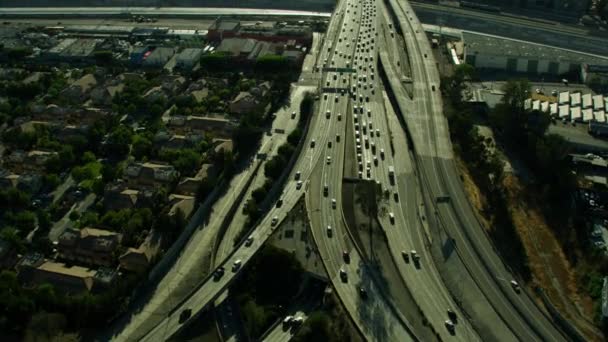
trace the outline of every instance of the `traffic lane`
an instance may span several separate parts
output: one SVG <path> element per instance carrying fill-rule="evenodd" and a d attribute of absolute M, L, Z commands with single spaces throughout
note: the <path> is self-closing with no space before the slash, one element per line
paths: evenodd
<path fill-rule="evenodd" d="M 447 180 L 448 185 L 450 188 L 449 194 L 454 194 L 454 202 L 457 212 L 464 213 L 464 229 L 470 230 L 467 237 L 471 237 L 478 250 L 482 253 L 482 257 L 488 262 L 494 273 L 495 277 L 510 280 L 510 274 L 496 252 L 494 251 L 492 243 L 485 233 L 479 234 L 474 234 L 473 227 L 477 226 L 481 229 L 470 204 L 464 193 L 460 184 L 455 184 L 456 180 Z M 554 341 L 565 340 L 564 336 L 558 333 L 557 328 L 552 325 L 550 319 L 536 306 L 525 292 L 519 294 L 514 291 L 508 281 L 503 281 L 501 285 L 506 296 L 509 300 L 519 304 L 523 309 L 523 314 L 537 326 L 542 329 L 538 332 L 546 339 L 549 338 Z M 453 161 L 442 160 L 441 163 L 444 172 L 452 171 L 452 176 L 458 177 Z"/>

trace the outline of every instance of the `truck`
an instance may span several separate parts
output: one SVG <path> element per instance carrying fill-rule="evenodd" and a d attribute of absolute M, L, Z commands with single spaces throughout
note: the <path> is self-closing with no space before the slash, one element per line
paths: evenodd
<path fill-rule="evenodd" d="M 391 184 L 394 184 L 395 179 L 394 166 L 390 165 L 388 169 L 389 180 L 391 181 Z"/>

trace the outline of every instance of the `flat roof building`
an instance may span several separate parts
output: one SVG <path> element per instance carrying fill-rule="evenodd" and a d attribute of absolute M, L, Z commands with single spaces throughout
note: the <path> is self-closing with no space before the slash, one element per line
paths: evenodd
<path fill-rule="evenodd" d="M 582 121 L 584 122 L 588 122 L 594 119 L 593 110 L 590 108 L 586 108 L 582 110 Z"/>
<path fill-rule="evenodd" d="M 567 105 L 560 105 L 559 108 L 559 118 L 561 119 L 565 119 L 569 118 L 570 114 L 570 110 L 569 105 L 565 104 Z"/>
<path fill-rule="evenodd" d="M 605 111 L 603 110 L 599 110 L 601 111 L 595 111 L 594 114 L 594 120 L 598 122 L 605 123 L 606 121 L 605 115 Z"/>
<path fill-rule="evenodd" d="M 603 96 L 601 95 L 596 95 L 594 96 L 593 97 L 593 109 L 596 110 L 600 110 L 604 109 L 604 105 Z"/>
<path fill-rule="evenodd" d="M 553 116 L 557 116 L 558 114 L 558 104 L 556 103 L 550 103 L 550 114 Z"/>
<path fill-rule="evenodd" d="M 493 69 L 524 73 L 560 75 L 569 72 L 580 72 L 583 64 L 587 63 L 597 65 L 608 65 L 608 58 L 602 56 L 587 54 L 576 51 L 563 49 L 507 38 L 481 34 L 464 31 L 463 36 L 465 44 L 465 62 L 479 69 Z"/>
<path fill-rule="evenodd" d="M 582 115 L 581 108 L 579 107 L 570 107 L 570 119 L 573 121 L 581 121 L 582 119 Z"/>
<path fill-rule="evenodd" d="M 147 67 L 163 67 L 173 56 L 175 52 L 172 47 L 158 47 L 151 52 L 143 61 L 143 65 Z"/>
<path fill-rule="evenodd" d="M 176 58 L 176 67 L 187 70 L 192 69 L 200 61 L 202 53 L 202 49 L 194 48 L 187 48 L 178 54 Z"/>
<path fill-rule="evenodd" d="M 558 102 L 560 105 L 569 104 L 570 102 L 570 96 L 569 92 L 560 92 L 559 95 Z"/>
<path fill-rule="evenodd" d="M 592 95 L 590 93 L 586 93 L 581 96 L 582 106 L 584 108 L 588 108 L 592 107 L 593 103 L 592 99 Z"/>
<path fill-rule="evenodd" d="M 580 106 L 581 104 L 581 94 L 576 92 L 570 94 L 570 105 L 573 106 Z"/>

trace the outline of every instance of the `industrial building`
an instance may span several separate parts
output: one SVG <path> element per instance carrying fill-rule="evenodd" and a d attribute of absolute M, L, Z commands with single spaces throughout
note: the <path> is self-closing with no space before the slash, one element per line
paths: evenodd
<path fill-rule="evenodd" d="M 465 44 L 465 62 L 479 69 L 491 69 L 525 73 L 559 75 L 570 72 L 580 73 L 581 67 L 585 64 L 608 66 L 608 58 L 600 56 L 587 54 L 528 42 L 488 35 L 473 33 L 464 31 L 463 36 Z"/>
<path fill-rule="evenodd" d="M 173 57 L 175 52 L 174 48 L 170 47 L 157 47 L 156 49 L 152 50 L 150 54 L 144 57 L 143 63 L 142 63 L 144 67 L 162 67 Z"/>
<path fill-rule="evenodd" d="M 531 11 L 539 13 L 560 15 L 561 16 L 581 16 L 589 7 L 591 0 L 467 0 L 466 2 L 471 3 L 495 6 L 502 10 Z"/>
<path fill-rule="evenodd" d="M 176 67 L 183 70 L 190 70 L 196 66 L 200 60 L 202 53 L 202 49 L 194 48 L 187 48 L 178 54 L 176 58 Z"/>

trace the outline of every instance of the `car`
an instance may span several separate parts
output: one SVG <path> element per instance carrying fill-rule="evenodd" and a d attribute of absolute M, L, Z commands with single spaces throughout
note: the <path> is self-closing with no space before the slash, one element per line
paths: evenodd
<path fill-rule="evenodd" d="M 360 295 L 362 299 L 367 299 L 368 296 L 367 293 L 366 289 L 362 287 L 359 287 L 359 295 Z"/>
<path fill-rule="evenodd" d="M 283 203 L 283 199 L 281 198 L 280 198 L 277 200 L 276 207 L 279 208 L 281 207 Z"/>
<path fill-rule="evenodd" d="M 295 119 L 296 115 L 296 113 L 294 110 L 291 115 L 291 119 Z"/>
<path fill-rule="evenodd" d="M 332 209 L 336 209 L 337 203 L 336 204 L 336 199 L 334 198 L 333 197 L 331 201 L 332 203 Z"/>
<path fill-rule="evenodd" d="M 342 254 L 344 262 L 348 264 L 349 262 L 350 264 L 350 255 L 348 251 L 343 251 L 343 254 Z"/>
<path fill-rule="evenodd" d="M 517 281 L 513 280 L 511 280 L 510 283 L 513 289 L 516 293 L 520 293 L 521 290 L 520 286 Z"/>
<path fill-rule="evenodd" d="M 410 257 L 409 259 L 409 254 L 404 250 L 400 252 L 402 253 L 401 254 L 406 263 L 409 263 Z"/>
<path fill-rule="evenodd" d="M 448 331 L 453 334 L 455 330 L 455 326 L 453 322 L 450 320 L 446 320 L 445 323 L 445 325 Z"/>
<path fill-rule="evenodd" d="M 303 182 L 300 180 L 298 180 L 296 184 L 296 189 L 298 189 L 298 190 L 302 188 Z"/>
<path fill-rule="evenodd" d="M 312 139 L 310 145 L 311 148 L 314 148 L 316 144 L 316 143 L 315 139 Z"/>
<path fill-rule="evenodd" d="M 222 266 L 221 266 L 217 268 L 213 274 L 214 281 L 219 279 L 223 276 L 225 272 L 225 268 Z"/>
<path fill-rule="evenodd" d="M 393 212 L 389 212 L 389 219 L 392 225 L 393 224 L 395 223 L 395 217 Z"/>
<path fill-rule="evenodd" d="M 326 118 L 329 119 L 331 115 L 331 114 L 330 110 L 327 110 L 326 113 Z"/>
<path fill-rule="evenodd" d="M 291 324 L 293 320 L 293 316 L 286 316 L 283 321 L 282 323 L 284 328 L 288 328 Z"/>
<path fill-rule="evenodd" d="M 276 225 L 278 222 L 278 218 L 279 217 L 275 216 L 271 219 L 271 226 L 276 226 Z"/>
<path fill-rule="evenodd" d="M 398 192 L 395 191 L 393 195 L 394 199 L 395 202 L 399 202 L 399 197 Z"/>
<path fill-rule="evenodd" d="M 347 282 L 348 278 L 347 273 L 345 269 L 341 268 L 339 271 L 340 279 L 341 277 L 342 282 Z"/>
<path fill-rule="evenodd" d="M 254 238 L 253 237 L 249 237 L 245 242 L 245 246 L 247 247 L 251 246 L 254 240 Z"/>
<path fill-rule="evenodd" d="M 447 313 L 450 320 L 454 322 L 458 319 L 457 318 L 456 312 L 451 309 L 447 309 Z"/>
<path fill-rule="evenodd" d="M 179 323 L 181 324 L 188 320 L 191 317 L 192 311 L 191 309 L 184 309 L 180 314 L 179 319 Z"/>
<path fill-rule="evenodd" d="M 338 121 L 341 121 L 342 119 L 342 115 L 339 113 L 337 116 Z"/>
<path fill-rule="evenodd" d="M 327 164 L 331 164 L 331 156 L 327 156 L 326 158 L 326 162 Z"/>
<path fill-rule="evenodd" d="M 291 325 L 295 328 L 300 326 L 304 321 L 303 317 L 299 316 L 294 318 L 293 319 Z"/>
<path fill-rule="evenodd" d="M 410 252 L 412 260 L 417 261 L 419 258 L 418 254 L 417 254 L 416 250 L 411 250 L 411 252 Z"/>
<path fill-rule="evenodd" d="M 374 165 L 377 166 L 378 166 L 378 162 L 379 164 L 377 157 L 374 157 L 373 162 L 374 160 Z"/>
<path fill-rule="evenodd" d="M 241 267 L 242 263 L 243 262 L 239 259 L 235 261 L 234 262 L 232 267 L 232 271 L 235 272 Z"/>
<path fill-rule="evenodd" d="M 385 156 L 384 149 L 380 149 L 380 155 L 383 160 L 384 160 Z"/>
<path fill-rule="evenodd" d="M 299 171 L 297 171 L 295 175 L 295 180 L 299 180 L 301 177 L 301 172 Z"/>
<path fill-rule="evenodd" d="M 336 141 L 339 142 L 340 140 L 340 134 L 336 134 Z"/>
<path fill-rule="evenodd" d="M 326 197 L 328 194 L 328 190 L 329 188 L 327 184 L 325 184 L 324 187 L 323 192 Z"/>
<path fill-rule="evenodd" d="M 332 227 L 329 224 L 326 229 L 326 230 L 328 237 L 332 237 L 333 233 Z"/>
<path fill-rule="evenodd" d="M 375 130 L 376 136 L 378 136 L 379 138 L 380 134 L 380 130 L 378 129 Z"/>

